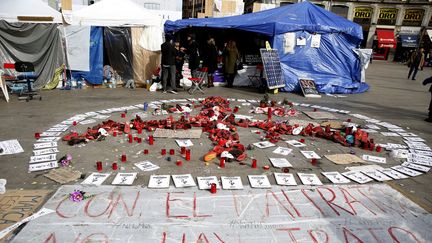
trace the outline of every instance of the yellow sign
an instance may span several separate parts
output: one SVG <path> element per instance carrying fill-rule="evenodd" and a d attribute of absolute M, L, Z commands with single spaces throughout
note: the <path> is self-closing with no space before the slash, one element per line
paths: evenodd
<path fill-rule="evenodd" d="M 398 11 L 398 9 L 392 8 L 384 8 L 380 9 L 378 20 L 379 19 L 387 19 L 389 20 L 396 19 Z"/>
<path fill-rule="evenodd" d="M 359 8 L 355 8 L 354 17 L 355 18 L 361 18 L 370 19 L 372 16 L 372 8 L 362 7 L 357 7 Z"/>
<path fill-rule="evenodd" d="M 424 15 L 425 10 L 423 9 L 409 9 L 405 10 L 402 26 L 403 25 L 410 26 L 420 26 L 422 22 Z"/>

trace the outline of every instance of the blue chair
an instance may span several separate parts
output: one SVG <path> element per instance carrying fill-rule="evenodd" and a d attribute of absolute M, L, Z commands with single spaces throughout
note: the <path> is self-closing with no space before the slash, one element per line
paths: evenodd
<path fill-rule="evenodd" d="M 9 83 L 8 87 L 10 88 L 12 93 L 18 93 L 19 95 L 18 100 L 24 100 L 28 101 L 38 97 L 40 101 L 43 98 L 34 90 L 33 86 L 33 82 L 35 82 L 38 76 L 34 71 L 34 65 L 29 62 L 17 62 L 14 64 L 4 64 L 4 68 L 14 68 L 18 74 L 15 78 L 11 79 L 9 75 L 7 80 Z"/>

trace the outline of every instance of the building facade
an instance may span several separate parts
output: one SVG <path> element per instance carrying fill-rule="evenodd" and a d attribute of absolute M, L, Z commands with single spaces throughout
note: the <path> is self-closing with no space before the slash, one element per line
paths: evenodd
<path fill-rule="evenodd" d="M 385 0 L 373 1 L 367 0 L 345 1 L 310 1 L 313 3 L 361 25 L 363 29 L 364 40 L 361 44 L 361 47 L 374 49 L 374 59 L 401 61 L 405 61 L 409 52 L 419 47 L 423 47 L 428 51 L 432 49 L 431 37 L 428 33 L 432 34 L 432 0 Z M 262 6 L 274 5 L 276 7 L 299 2 L 302 0 L 245 0 L 245 13 L 255 12 L 257 10 L 263 10 Z"/>
<path fill-rule="evenodd" d="M 183 12 L 182 16 L 184 19 L 191 18 L 198 18 L 219 17 L 223 17 L 244 14 L 244 4 L 243 0 L 183 0 Z"/>

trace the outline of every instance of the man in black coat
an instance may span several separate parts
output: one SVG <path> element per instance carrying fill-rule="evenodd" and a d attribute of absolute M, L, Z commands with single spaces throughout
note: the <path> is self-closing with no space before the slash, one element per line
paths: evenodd
<path fill-rule="evenodd" d="M 162 73 L 162 79 L 163 93 L 167 93 L 167 79 L 170 78 L 170 87 L 171 85 L 169 92 L 176 94 L 177 94 L 175 78 L 176 69 L 175 62 L 176 53 L 177 51 L 174 46 L 171 42 L 171 40 L 170 36 L 166 36 L 165 41 L 161 46 L 161 51 L 162 55 L 161 59 Z"/>
<path fill-rule="evenodd" d="M 199 50 L 199 46 L 197 42 L 195 40 L 193 35 L 191 34 L 187 36 L 188 44 L 187 48 L 186 50 L 189 57 L 189 68 L 191 71 L 191 73 L 192 77 L 196 77 L 198 75 L 196 73 L 199 66 L 200 61 Z"/>
<path fill-rule="evenodd" d="M 425 121 L 430 122 L 432 122 L 432 84 L 431 87 L 430 86 L 429 90 L 431 93 L 431 100 L 429 105 L 429 109 L 428 118 L 425 119 Z M 423 81 L 423 85 L 431 84 L 432 82 L 432 76 L 428 78 Z"/>

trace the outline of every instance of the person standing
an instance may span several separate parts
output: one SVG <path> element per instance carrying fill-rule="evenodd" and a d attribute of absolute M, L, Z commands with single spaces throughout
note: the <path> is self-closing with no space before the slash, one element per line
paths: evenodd
<path fill-rule="evenodd" d="M 236 67 L 237 61 L 239 58 L 239 54 L 238 50 L 236 46 L 236 42 L 232 40 L 231 40 L 226 44 L 225 49 L 223 54 L 224 56 L 224 71 L 225 79 L 227 82 L 227 86 L 228 88 L 232 88 L 236 72 Z"/>
<path fill-rule="evenodd" d="M 169 77 L 170 81 L 170 87 L 171 85 L 169 92 L 175 94 L 177 94 L 175 79 L 175 74 L 176 70 L 175 61 L 176 51 L 177 51 L 174 46 L 171 42 L 170 40 L 171 40 L 169 36 L 165 36 L 165 41 L 161 46 L 161 51 L 162 55 L 161 59 L 162 73 L 162 79 L 163 93 L 167 93 L 167 80 Z"/>
<path fill-rule="evenodd" d="M 184 63 L 184 55 L 185 57 L 184 48 L 182 47 L 180 47 L 180 43 L 178 41 L 176 42 L 175 43 L 176 54 L 175 58 L 176 74 L 176 87 L 179 88 L 184 88 L 180 85 L 180 81 L 183 77 L 182 72 L 184 70 L 182 70 Z"/>
<path fill-rule="evenodd" d="M 429 108 L 428 118 L 425 119 L 426 122 L 432 122 L 432 85 L 431 86 L 429 89 L 429 90 L 431 93 L 431 100 L 429 106 L 428 110 Z M 432 77 L 432 76 L 428 78 L 423 81 L 423 85 L 432 84 Z"/>
<path fill-rule="evenodd" d="M 424 59 L 424 50 L 423 48 L 419 48 L 421 49 L 417 52 L 413 53 L 411 60 L 411 65 L 408 76 L 408 80 L 410 77 L 412 73 L 412 80 L 416 80 L 415 77 L 417 73 L 419 68 L 423 65 Z"/>
<path fill-rule="evenodd" d="M 199 66 L 200 61 L 199 52 L 199 46 L 197 42 L 195 40 L 194 35 L 190 34 L 187 36 L 188 46 L 186 50 L 186 51 L 189 57 L 188 62 L 189 60 L 189 68 L 191 71 L 192 78 L 193 77 L 197 77 L 197 70 Z"/>
<path fill-rule="evenodd" d="M 214 82 L 214 73 L 217 69 L 217 64 L 218 52 L 217 47 L 216 47 L 214 38 L 210 38 L 207 42 L 207 46 L 204 53 L 203 60 L 203 65 L 208 68 L 207 72 L 208 78 L 208 87 L 214 87 L 213 80 Z"/>

